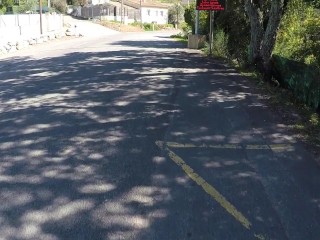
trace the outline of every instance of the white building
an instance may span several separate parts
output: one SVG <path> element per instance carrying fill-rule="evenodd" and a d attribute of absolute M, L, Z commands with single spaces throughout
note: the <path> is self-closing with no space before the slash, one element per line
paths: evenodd
<path fill-rule="evenodd" d="M 88 4 L 97 5 L 108 3 L 111 1 L 109 0 L 88 0 Z"/>
<path fill-rule="evenodd" d="M 132 8 L 134 8 L 140 11 L 141 13 L 142 22 L 144 23 L 148 23 L 167 24 L 168 22 L 168 10 L 169 6 L 170 5 L 161 3 L 148 1 L 144 0 L 138 1 L 140 0 L 133 0 L 127 1 L 129 0 L 124 0 L 124 6 L 128 6 Z"/>

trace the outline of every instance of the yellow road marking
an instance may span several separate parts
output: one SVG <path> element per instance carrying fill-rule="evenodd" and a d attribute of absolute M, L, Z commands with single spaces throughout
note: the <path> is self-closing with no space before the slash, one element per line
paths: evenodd
<path fill-rule="evenodd" d="M 294 147 L 292 145 L 288 144 L 271 144 L 270 147 L 272 150 L 272 151 L 277 152 L 282 152 L 287 151 L 285 152 L 294 151 Z"/>
<path fill-rule="evenodd" d="M 189 177 L 204 189 L 204 191 L 208 194 L 216 201 L 228 212 L 247 229 L 250 229 L 251 224 L 249 220 L 239 211 L 221 194 L 211 185 L 208 183 L 194 171 L 191 167 L 186 164 L 183 159 L 170 150 L 167 145 L 160 141 L 157 141 L 156 144 L 162 149 L 166 151 L 171 159 L 179 166 L 180 166 Z"/>
<path fill-rule="evenodd" d="M 206 148 L 229 149 L 242 149 L 242 147 L 238 144 L 209 144 L 211 145 L 204 144 L 200 145 L 190 144 L 183 144 L 172 142 L 168 142 L 165 144 L 169 147 L 174 148 Z"/>
<path fill-rule="evenodd" d="M 289 144 L 273 144 L 269 145 L 257 144 L 246 145 L 234 144 L 204 144 L 200 145 L 190 144 L 182 144 L 174 142 L 169 142 L 165 143 L 161 141 L 156 141 L 156 145 L 161 149 L 167 151 L 168 155 L 177 165 L 181 167 L 188 176 L 200 186 L 202 187 L 205 192 L 209 195 L 216 201 L 229 213 L 249 231 L 252 225 L 250 221 L 239 211 L 221 194 L 211 185 L 208 183 L 201 177 L 180 157 L 168 148 L 202 148 L 225 149 L 243 149 L 252 150 L 267 149 L 271 150 L 275 152 L 290 151 L 294 150 L 293 146 Z M 254 233 L 254 237 L 259 240 L 265 240 L 267 239 L 266 235 Z"/>
<path fill-rule="evenodd" d="M 234 144 L 205 144 L 197 145 L 188 143 L 184 144 L 173 142 L 168 142 L 165 144 L 169 147 L 174 148 L 202 148 L 223 149 L 236 149 L 257 150 L 271 150 L 275 152 L 293 151 L 294 147 L 292 145 L 288 144 L 269 144 L 271 145 L 263 144 L 250 144 L 246 145 Z"/>

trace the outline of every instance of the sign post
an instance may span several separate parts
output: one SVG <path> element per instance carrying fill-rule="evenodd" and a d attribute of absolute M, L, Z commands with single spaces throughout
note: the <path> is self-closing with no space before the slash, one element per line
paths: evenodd
<path fill-rule="evenodd" d="M 209 10 L 211 11 L 209 11 L 210 15 L 210 24 L 209 39 L 209 48 L 210 56 L 212 55 L 212 51 L 213 35 L 213 27 L 214 15 L 214 11 Z"/>
<path fill-rule="evenodd" d="M 195 25 L 195 33 L 196 35 L 199 34 L 199 11 L 197 10 L 195 10 L 196 14 Z"/>
<path fill-rule="evenodd" d="M 225 10 L 225 4 L 226 0 L 197 0 L 196 3 L 196 10 L 204 10 L 209 11 L 210 17 L 210 24 L 209 41 L 209 45 L 210 57 L 212 54 L 212 48 L 213 30 L 214 12 L 215 11 L 221 11 Z"/>
<path fill-rule="evenodd" d="M 225 10 L 225 0 L 197 0 L 196 3 L 196 9 L 199 10 L 217 11 L 221 11 Z"/>

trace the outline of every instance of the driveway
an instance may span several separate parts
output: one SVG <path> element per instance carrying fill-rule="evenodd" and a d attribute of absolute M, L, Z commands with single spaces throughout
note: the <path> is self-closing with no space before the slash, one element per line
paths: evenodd
<path fill-rule="evenodd" d="M 76 26 L 77 29 L 77 33 L 81 33 L 83 36 L 90 37 L 100 37 L 113 35 L 118 33 L 117 31 L 104 27 L 97 23 L 88 20 L 75 18 L 71 16 L 65 14 L 64 18 L 64 22 L 66 25 L 70 25 L 72 27 Z"/>

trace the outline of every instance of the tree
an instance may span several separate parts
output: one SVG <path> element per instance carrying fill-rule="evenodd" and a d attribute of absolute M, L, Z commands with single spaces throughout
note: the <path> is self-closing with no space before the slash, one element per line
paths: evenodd
<path fill-rule="evenodd" d="M 183 6 L 179 3 L 175 3 L 172 7 L 169 8 L 168 15 L 168 19 L 169 23 L 171 23 L 177 26 L 178 26 L 180 22 L 184 21 L 184 10 Z"/>
<path fill-rule="evenodd" d="M 209 32 L 209 13 L 206 11 L 199 11 L 199 26 L 198 33 L 203 35 L 207 35 Z M 191 27 L 193 35 L 195 32 L 195 4 L 191 4 L 185 8 L 184 15 L 184 19 L 187 24 Z"/>
<path fill-rule="evenodd" d="M 0 4 L 0 13 L 3 12 L 1 13 L 5 13 L 7 9 L 7 7 L 12 7 L 14 5 L 14 1 L 12 0 L 2 0 Z"/>
<path fill-rule="evenodd" d="M 29 11 L 34 11 L 37 5 L 37 4 L 36 0 L 19 0 L 19 4 L 18 11 L 20 13 L 25 13 Z"/>
<path fill-rule="evenodd" d="M 273 53 L 282 57 L 307 64 L 316 64 L 320 67 L 320 17 L 314 7 L 307 2 L 300 0 L 290 0 L 285 13 L 282 19 L 274 51 Z"/>
<path fill-rule="evenodd" d="M 63 13 L 67 12 L 66 11 L 67 4 L 65 0 L 52 0 L 51 3 L 53 7 L 54 8 L 60 12 Z"/>
<path fill-rule="evenodd" d="M 250 22 L 250 28 L 251 26 L 250 35 L 251 35 L 249 49 L 249 63 L 257 66 L 258 70 L 264 74 L 264 80 L 271 80 L 271 58 L 273 49 L 275 45 L 277 33 L 284 10 L 285 0 L 271 0 L 267 1 L 259 0 L 245 0 L 245 9 L 248 15 Z"/>
<path fill-rule="evenodd" d="M 230 0 L 225 3 L 227 3 L 225 11 L 218 11 L 215 15 L 215 24 L 214 29 L 223 29 L 228 36 L 228 51 L 231 58 L 237 61 L 240 66 L 247 66 L 248 58 L 248 48 L 250 41 L 250 23 L 248 18 L 245 12 L 244 6 L 245 0 Z M 238 40 L 241 39 L 241 41 Z"/>

